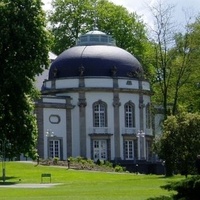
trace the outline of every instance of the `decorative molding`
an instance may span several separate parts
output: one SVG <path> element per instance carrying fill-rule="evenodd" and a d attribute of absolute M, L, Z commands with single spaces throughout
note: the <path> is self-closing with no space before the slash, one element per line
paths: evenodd
<path fill-rule="evenodd" d="M 126 103 L 133 106 L 136 105 L 130 100 Z"/>
<path fill-rule="evenodd" d="M 61 120 L 61 119 L 59 115 L 53 115 L 53 114 L 49 116 L 49 122 L 52 124 L 59 124 Z"/>
<path fill-rule="evenodd" d="M 53 72 L 53 76 L 54 78 L 58 78 L 58 69 L 56 68 L 54 68 Z"/>
<path fill-rule="evenodd" d="M 126 85 L 132 85 L 132 81 L 128 80 L 127 79 Z"/>
<path fill-rule="evenodd" d="M 104 104 L 104 102 L 100 99 L 96 102 L 99 104 Z"/>
<path fill-rule="evenodd" d="M 118 95 L 114 95 L 113 104 L 114 107 L 118 107 L 121 106 L 121 101 L 120 103 Z"/>
<path fill-rule="evenodd" d="M 139 103 L 139 108 L 142 109 L 146 106 L 145 105 L 144 103 Z"/>
<path fill-rule="evenodd" d="M 79 98 L 78 106 L 81 107 L 86 107 L 87 105 L 86 99 L 84 98 Z"/>
<path fill-rule="evenodd" d="M 141 95 L 139 102 L 139 108 L 142 109 L 146 106 L 145 105 L 142 97 Z"/>
<path fill-rule="evenodd" d="M 133 78 L 142 78 L 143 76 L 143 72 L 138 69 L 135 70 L 133 67 L 131 71 L 127 73 L 127 76 Z"/>
<path fill-rule="evenodd" d="M 83 67 L 82 64 L 79 68 L 79 76 L 83 76 L 85 71 L 85 67 Z"/>
<path fill-rule="evenodd" d="M 117 67 L 115 66 L 113 66 L 111 70 L 111 76 L 114 77 L 116 76 L 117 72 Z"/>

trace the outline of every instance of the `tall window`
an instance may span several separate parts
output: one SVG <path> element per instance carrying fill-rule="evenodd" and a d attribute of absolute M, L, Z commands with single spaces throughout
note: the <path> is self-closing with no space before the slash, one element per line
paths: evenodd
<path fill-rule="evenodd" d="M 107 126 L 106 117 L 106 104 L 104 102 L 100 101 L 95 103 L 94 103 L 93 107 L 94 117 L 94 127 L 105 127 Z"/>
<path fill-rule="evenodd" d="M 150 110 L 150 106 L 149 102 L 146 106 L 146 128 L 149 129 L 151 128 L 151 114 Z"/>
<path fill-rule="evenodd" d="M 125 106 L 125 127 L 131 128 L 135 127 L 135 107 L 133 103 L 127 103 Z"/>

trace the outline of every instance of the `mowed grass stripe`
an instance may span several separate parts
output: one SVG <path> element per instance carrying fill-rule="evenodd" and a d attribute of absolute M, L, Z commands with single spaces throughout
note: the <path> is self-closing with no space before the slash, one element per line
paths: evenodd
<path fill-rule="evenodd" d="M 34 183 L 41 184 L 41 173 L 51 173 L 52 177 L 52 183 L 61 183 L 63 184 L 48 188 L 0 188 L 0 200 L 21 200 L 26 199 L 34 200 L 38 199 L 51 200 L 69 200 L 99 200 L 103 199 L 110 200 L 144 200 L 151 197 L 170 194 L 169 192 L 161 189 L 160 186 L 164 185 L 170 181 L 182 179 L 185 177 L 177 176 L 170 178 L 166 178 L 162 176 L 150 175 L 138 175 L 131 173 L 115 173 L 97 172 L 77 170 L 73 170 L 61 167 L 42 166 L 40 165 L 36 166 L 32 163 L 6 162 L 6 176 L 7 178 L 6 183 L 20 183 L 27 184 Z M 44 178 L 45 183 L 49 182 L 49 178 Z"/>

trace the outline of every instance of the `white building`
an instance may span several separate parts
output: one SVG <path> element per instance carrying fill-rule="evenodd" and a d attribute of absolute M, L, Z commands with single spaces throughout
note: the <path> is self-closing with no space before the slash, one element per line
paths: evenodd
<path fill-rule="evenodd" d="M 120 48 L 116 47 L 115 42 L 111 37 L 100 31 L 95 30 L 82 35 L 77 42 L 77 45 L 65 51 L 59 55 L 51 65 L 49 70 L 48 79 L 44 81 L 42 88 L 42 98 L 36 102 L 36 112 L 38 119 L 39 134 L 38 147 L 40 157 L 45 158 L 59 157 L 61 160 L 65 160 L 69 157 L 81 156 L 95 160 L 149 160 L 151 157 L 151 147 L 153 135 L 152 131 L 150 107 L 151 101 L 151 94 L 149 82 L 143 78 L 143 70 L 141 65 L 135 57 L 128 52 Z"/>

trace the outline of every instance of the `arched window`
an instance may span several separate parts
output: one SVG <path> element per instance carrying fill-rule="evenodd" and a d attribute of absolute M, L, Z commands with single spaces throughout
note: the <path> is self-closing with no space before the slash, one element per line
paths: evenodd
<path fill-rule="evenodd" d="M 151 128 L 151 115 L 150 106 L 149 102 L 146 106 L 146 110 L 145 108 L 146 112 L 146 128 L 149 129 Z"/>
<path fill-rule="evenodd" d="M 99 101 L 94 103 L 93 106 L 93 119 L 94 119 L 93 121 L 94 127 L 107 127 L 107 108 L 106 103 L 102 102 L 104 101 L 99 100 Z"/>
<path fill-rule="evenodd" d="M 126 104 L 125 105 L 125 127 L 131 128 L 135 127 L 135 105 L 133 103 L 129 102 Z"/>

